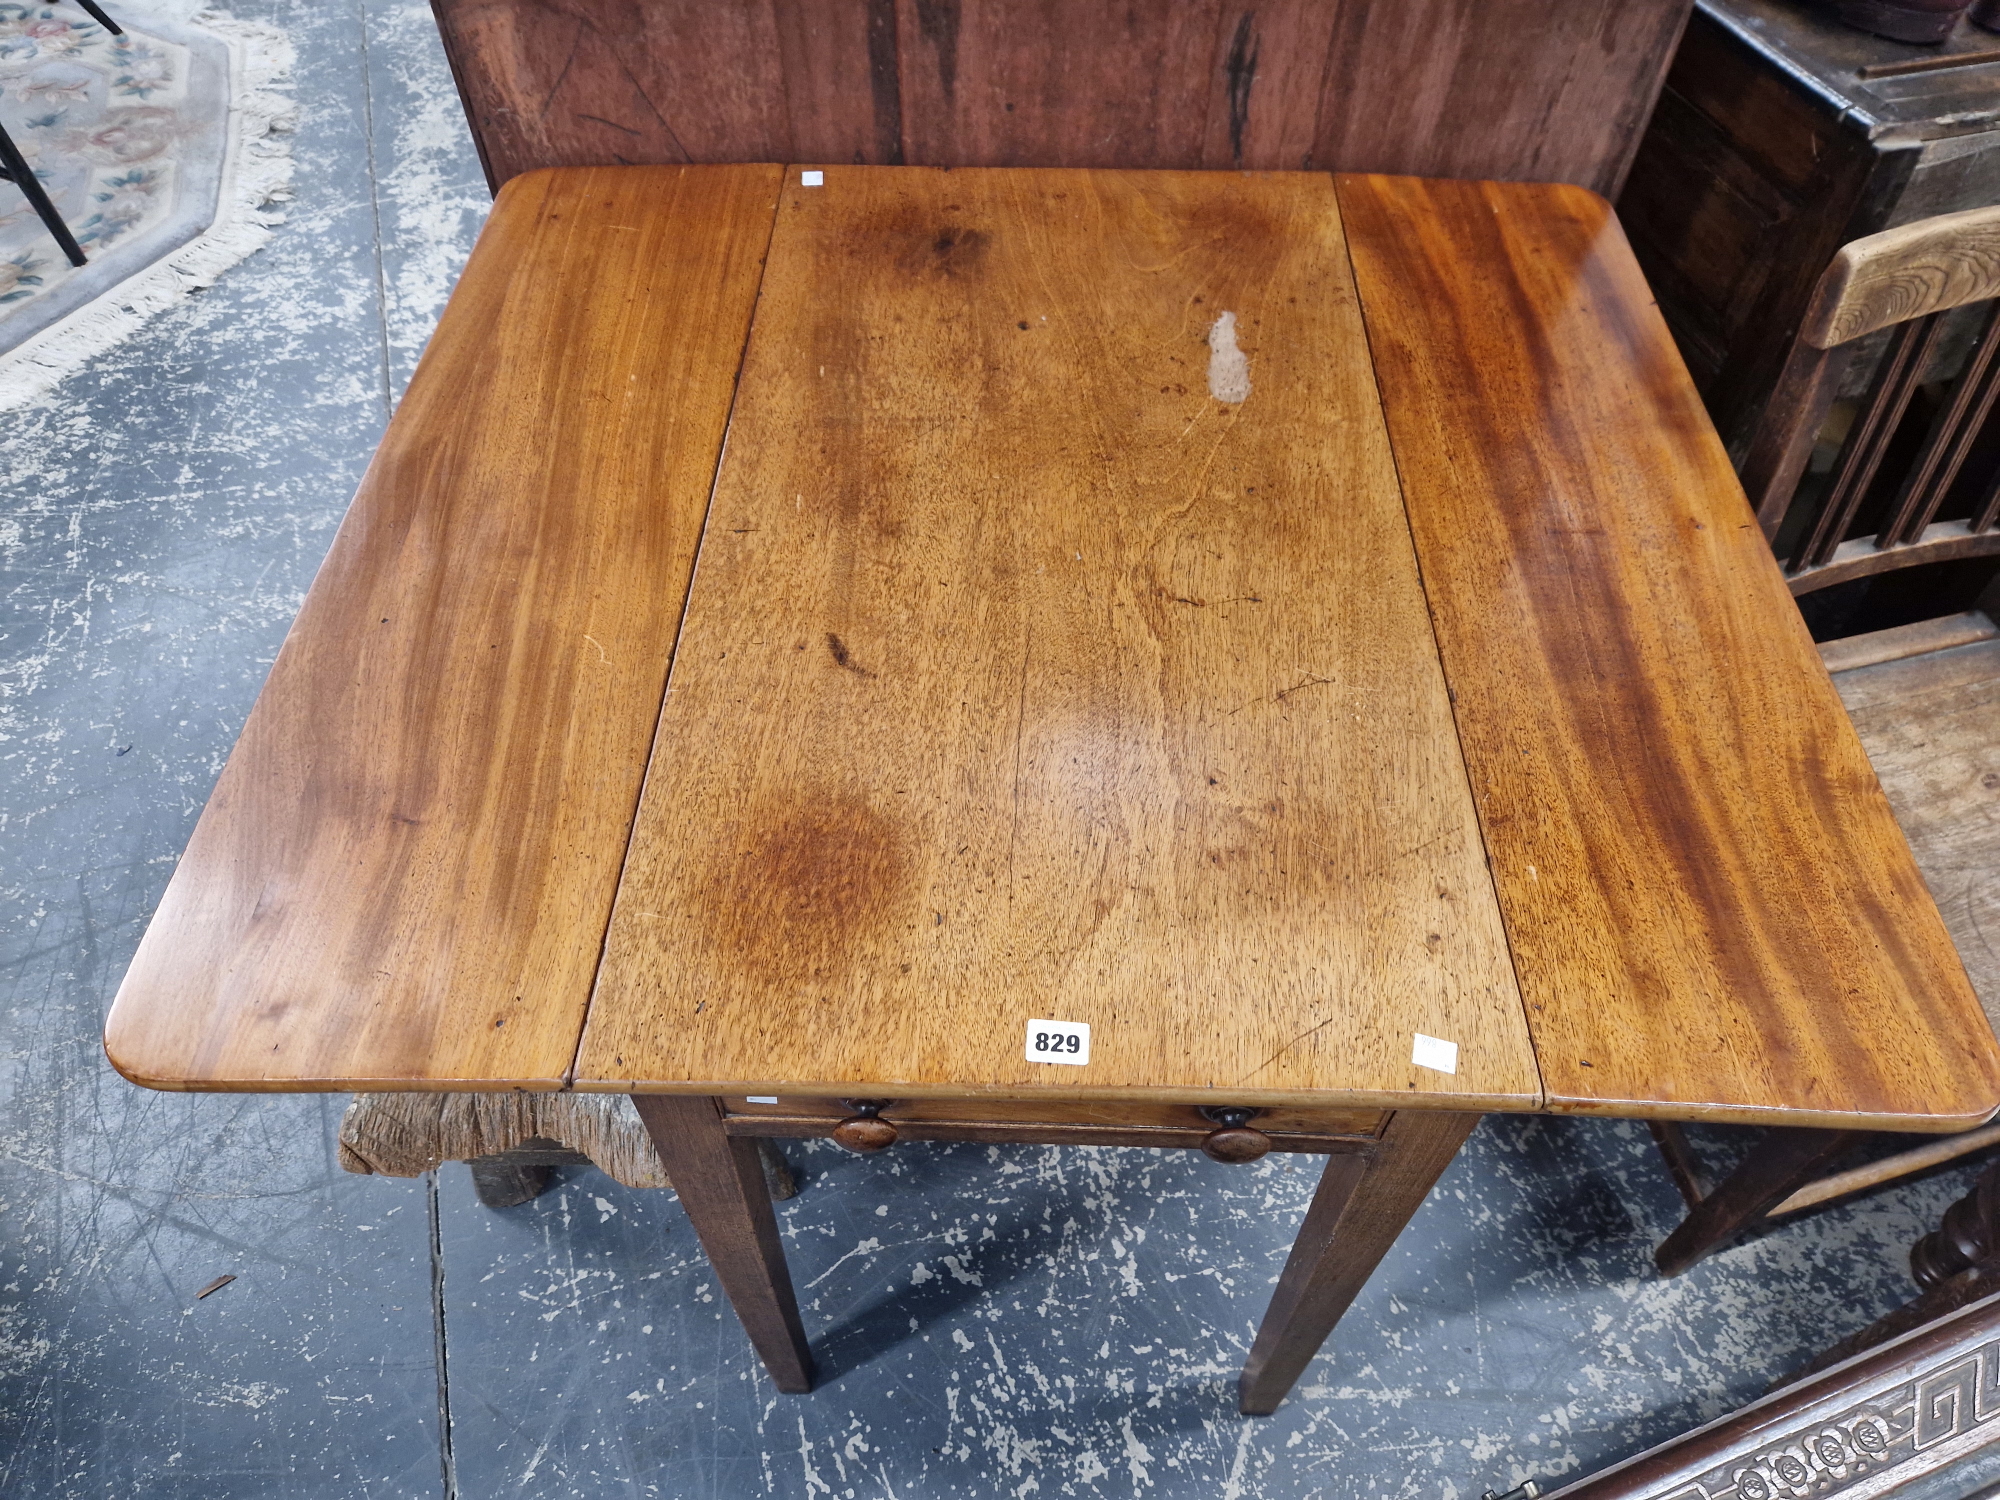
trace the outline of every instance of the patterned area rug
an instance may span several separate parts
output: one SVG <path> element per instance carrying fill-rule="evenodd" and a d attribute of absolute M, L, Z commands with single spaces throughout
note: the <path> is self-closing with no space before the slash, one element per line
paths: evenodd
<path fill-rule="evenodd" d="M 267 240 L 290 182 L 289 101 L 272 90 L 292 60 L 281 32 L 168 2 L 107 6 L 126 34 L 114 37 L 69 0 L 36 5 L 0 1 L 0 117 L 90 260 L 74 269 L 17 189 L 0 181 L 0 406 L 12 406 L 39 393 L 189 291 L 205 285 Z"/>

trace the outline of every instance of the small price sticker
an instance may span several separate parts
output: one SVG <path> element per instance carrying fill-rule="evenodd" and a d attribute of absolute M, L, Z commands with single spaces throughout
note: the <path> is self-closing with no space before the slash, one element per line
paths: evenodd
<path fill-rule="evenodd" d="M 1455 1042 L 1415 1032 L 1412 1059 L 1413 1065 L 1448 1074 L 1455 1074 L 1459 1048 Z"/>
<path fill-rule="evenodd" d="M 1083 1065 L 1090 1061 L 1090 1028 L 1089 1023 L 1043 1020 L 1028 1020 L 1026 1030 L 1026 1059 L 1032 1062 Z"/>

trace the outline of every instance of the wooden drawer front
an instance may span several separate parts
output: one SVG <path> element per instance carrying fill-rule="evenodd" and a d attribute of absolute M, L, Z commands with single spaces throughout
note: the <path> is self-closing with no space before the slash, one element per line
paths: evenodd
<path fill-rule="evenodd" d="M 898 1102 L 881 1111 L 881 1118 L 896 1124 L 905 1139 L 1045 1140 L 1051 1143 L 1194 1145 L 1217 1127 L 1192 1105 L 1137 1102 L 1102 1103 L 964 1100 L 911 1100 Z M 1331 1140 L 1367 1140 L 1376 1137 L 1387 1115 L 1377 1110 L 1283 1106 L 1261 1110 L 1249 1123 L 1272 1137 L 1278 1149 L 1318 1149 L 1318 1143 Z M 732 1134 L 823 1135 L 855 1111 L 837 1099 L 784 1097 L 771 1104 L 733 1096 L 722 1101 Z"/>

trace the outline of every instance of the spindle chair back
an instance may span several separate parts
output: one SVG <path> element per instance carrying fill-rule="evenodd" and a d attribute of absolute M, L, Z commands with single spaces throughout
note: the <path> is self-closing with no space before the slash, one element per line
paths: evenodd
<path fill-rule="evenodd" d="M 1933 562 L 2000 554 L 2000 469 L 1981 478 L 1966 502 L 1968 467 L 2000 390 L 2000 206 L 1942 215 L 1863 238 L 1843 247 L 1823 274 L 1771 402 L 1755 431 L 1741 475 L 1766 535 L 1777 548 L 1795 596 L 1872 574 Z M 1886 507 L 1870 503 L 1890 449 L 1948 334 L 1952 311 L 1985 303 L 1976 344 Z M 1888 331 L 1889 341 L 1825 485 L 1800 484 L 1849 367 L 1868 335 Z"/>

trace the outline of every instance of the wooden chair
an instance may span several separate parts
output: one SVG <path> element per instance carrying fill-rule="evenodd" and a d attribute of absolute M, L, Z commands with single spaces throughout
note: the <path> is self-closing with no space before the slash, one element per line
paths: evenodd
<path fill-rule="evenodd" d="M 1741 466 L 1745 487 L 1804 610 L 1827 630 L 1872 608 L 1894 624 L 1821 644 L 1826 662 L 1992 1021 L 2000 1028 L 2000 631 L 1992 617 L 2000 609 L 2000 419 L 2000 207 L 1945 215 L 1855 241 L 1842 249 L 1822 277 L 1777 389 Z M 1774 1131 L 1711 1192 L 1680 1128 L 1660 1123 L 1653 1130 L 1690 1213 L 1655 1254 L 1661 1271 L 1676 1275 L 1755 1221 L 1802 1210 L 2000 1142 L 2000 1125 L 1939 1139 L 1825 1176 L 1862 1138 L 1832 1131 Z M 1887 344 L 1830 467 L 1810 462 L 1828 424 L 1850 364 L 1883 333 Z M 1968 331 L 1974 338 L 1953 381 L 1929 378 L 1956 356 Z"/>

